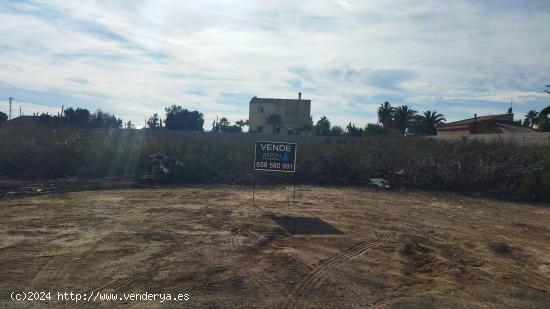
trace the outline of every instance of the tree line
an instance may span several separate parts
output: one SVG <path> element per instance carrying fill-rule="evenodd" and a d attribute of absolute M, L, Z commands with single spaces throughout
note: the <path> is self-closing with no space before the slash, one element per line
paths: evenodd
<path fill-rule="evenodd" d="M 54 115 L 47 113 L 42 113 L 38 115 L 35 115 L 34 122 L 40 125 L 56 127 L 68 127 L 82 129 L 111 128 L 121 128 L 123 123 L 121 119 L 112 114 L 103 111 L 98 109 L 96 112 L 92 113 L 87 109 L 81 108 L 75 108 L 77 109 L 71 108 L 64 109 L 62 114 Z M 7 121 L 7 114 L 0 112 L 0 124 Z"/>
<path fill-rule="evenodd" d="M 330 121 L 326 116 L 322 116 L 315 125 L 306 124 L 302 126 L 301 131 L 308 135 L 312 132 L 316 135 L 321 136 L 352 136 L 357 137 L 373 135 L 384 135 L 388 134 L 401 135 L 432 135 L 436 134 L 436 126 L 443 123 L 446 120 L 443 115 L 435 111 L 426 111 L 421 114 L 419 114 L 408 105 L 403 105 L 395 107 L 388 102 L 383 102 L 377 109 L 378 123 L 370 123 L 363 127 L 358 127 L 354 124 L 350 122 L 345 128 L 337 125 L 332 125 Z M 265 121 L 269 124 L 283 125 L 278 121 L 274 122 L 271 116 Z"/>
<path fill-rule="evenodd" d="M 389 102 L 383 102 L 377 109 L 378 123 L 368 123 L 365 127 L 357 127 L 351 122 L 344 128 L 337 125 L 332 125 L 330 121 L 326 116 L 322 116 L 314 126 L 312 120 L 296 129 L 296 133 L 312 134 L 320 136 L 359 136 L 392 134 L 407 135 L 433 135 L 437 133 L 436 127 L 446 121 L 445 116 L 434 110 L 425 111 L 420 114 L 409 105 L 392 106 Z M 120 128 L 135 129 L 135 125 L 130 121 L 123 123 L 121 119 L 112 114 L 98 110 L 94 114 L 83 108 L 66 108 L 61 115 L 51 115 L 45 112 L 37 116 L 37 123 L 43 125 L 61 127 L 61 126 L 84 129 L 107 128 Z M 150 129 L 164 128 L 174 130 L 203 131 L 204 115 L 198 111 L 191 111 L 176 104 L 166 108 L 164 122 L 156 112 L 146 120 L 146 127 Z M 538 130 L 542 132 L 550 131 L 550 105 L 539 112 L 531 110 L 525 115 L 524 119 L 515 121 L 516 125 Z M 248 126 L 248 120 L 238 120 L 233 124 L 225 117 L 212 122 L 212 133 L 243 133 L 243 127 Z M 284 127 L 281 115 L 273 114 L 265 119 L 266 123 L 272 126 L 274 134 L 278 132 Z M 0 111 L 0 124 L 7 122 L 7 115 Z"/>
<path fill-rule="evenodd" d="M 533 129 L 536 129 L 541 132 L 550 132 L 550 121 L 548 117 L 550 113 L 550 105 L 539 112 L 535 110 L 530 110 L 525 116 L 523 120 L 519 120 L 515 121 L 516 125 L 517 125 Z"/>
<path fill-rule="evenodd" d="M 163 128 L 175 130 L 203 131 L 204 119 L 204 115 L 198 111 L 191 111 L 178 105 L 172 105 L 172 106 L 165 108 L 165 116 L 164 123 L 157 113 L 153 114 L 146 122 L 147 128 L 152 129 L 158 129 Z"/>
<path fill-rule="evenodd" d="M 174 105 L 165 109 L 165 116 L 164 123 L 157 113 L 153 114 L 146 122 L 148 129 L 158 129 L 163 128 L 175 130 L 203 131 L 204 119 L 204 115 L 197 111 L 190 111 L 180 106 Z M 243 133 L 242 127 L 248 126 L 248 120 L 239 120 L 232 124 L 226 117 L 222 117 L 221 119 L 213 121 L 211 131 L 215 133 Z"/>

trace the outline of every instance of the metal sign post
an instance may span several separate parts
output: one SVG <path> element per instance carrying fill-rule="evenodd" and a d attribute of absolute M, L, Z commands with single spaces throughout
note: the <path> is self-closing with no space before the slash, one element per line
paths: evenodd
<path fill-rule="evenodd" d="M 255 147 L 254 170 L 265 171 L 294 173 L 296 168 L 296 164 L 297 144 L 295 143 L 264 141 L 257 141 Z M 295 200 L 296 187 L 294 182 L 293 187 L 293 200 Z M 255 189 L 253 186 L 253 204 L 254 202 Z"/>

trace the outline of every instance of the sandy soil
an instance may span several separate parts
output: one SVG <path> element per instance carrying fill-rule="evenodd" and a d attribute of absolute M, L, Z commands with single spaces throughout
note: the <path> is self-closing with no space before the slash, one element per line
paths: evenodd
<path fill-rule="evenodd" d="M 109 308 L 118 305 L 130 308 L 179 308 L 183 307 L 212 308 L 454 308 L 547 308 L 550 303 L 550 207 L 434 193 L 386 192 L 360 188 L 333 188 L 300 186 L 296 192 L 296 202 L 292 201 L 292 187 L 258 188 L 254 206 L 250 187 L 200 187 L 112 190 L 60 193 L 31 197 L 0 199 L 0 307 L 94 307 Z M 184 302 L 132 301 L 60 302 L 55 299 L 42 302 L 12 302 L 9 297 L 12 291 L 71 291 L 85 293 L 189 293 L 189 300 Z"/>

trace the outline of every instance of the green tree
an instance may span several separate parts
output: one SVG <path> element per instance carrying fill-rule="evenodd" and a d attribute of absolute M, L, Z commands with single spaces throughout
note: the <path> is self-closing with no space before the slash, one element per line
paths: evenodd
<path fill-rule="evenodd" d="M 122 120 L 118 118 L 114 115 L 104 112 L 100 110 L 97 110 L 94 114 L 90 115 L 90 127 L 93 128 L 120 128 L 122 125 Z"/>
<path fill-rule="evenodd" d="M 311 123 L 304 123 L 300 128 L 301 131 L 304 132 L 304 133 L 307 137 L 313 129 L 313 124 Z"/>
<path fill-rule="evenodd" d="M 226 128 L 230 126 L 230 123 L 228 119 L 224 117 L 222 117 L 218 123 L 218 128 L 220 132 L 221 132 L 225 131 L 225 127 Z"/>
<path fill-rule="evenodd" d="M 525 116 L 523 123 L 524 126 L 531 128 L 536 125 L 538 124 L 538 119 L 539 113 L 534 110 L 530 110 Z"/>
<path fill-rule="evenodd" d="M 226 127 L 225 127 L 223 132 L 228 133 L 242 133 L 242 128 L 237 125 L 230 125 Z"/>
<path fill-rule="evenodd" d="M 276 114 L 273 114 L 266 118 L 266 123 L 272 126 L 273 131 L 273 135 L 274 134 L 278 133 L 283 126 L 282 119 L 280 115 Z"/>
<path fill-rule="evenodd" d="M 322 116 L 315 126 L 315 134 L 318 135 L 322 136 L 326 136 L 330 135 L 331 131 L 330 132 L 331 127 L 331 124 L 328 118 L 324 116 Z"/>
<path fill-rule="evenodd" d="M 333 126 L 332 126 L 330 135 L 333 136 L 342 136 L 344 133 L 344 131 L 342 127 L 337 125 Z"/>
<path fill-rule="evenodd" d="M 364 131 L 362 128 L 358 128 L 353 124 L 351 123 L 350 122 L 346 128 L 346 135 L 355 137 L 359 137 L 364 135 Z"/>
<path fill-rule="evenodd" d="M 0 111 L 0 125 L 1 125 L 6 123 L 8 119 L 8 115 Z"/>
<path fill-rule="evenodd" d="M 378 116 L 378 122 L 382 124 L 384 128 L 388 129 L 393 126 L 394 107 L 392 107 L 390 103 L 386 101 L 387 102 L 385 102 L 379 106 L 377 114 Z"/>
<path fill-rule="evenodd" d="M 396 107 L 393 113 L 393 117 L 395 125 L 402 135 L 407 133 L 407 129 L 410 127 L 414 120 L 417 112 L 411 108 L 407 105 L 403 105 Z"/>
<path fill-rule="evenodd" d="M 172 105 L 171 107 L 165 108 L 166 115 L 165 124 L 165 128 L 172 130 L 182 130 L 199 131 L 203 131 L 204 119 L 203 114 L 197 111 L 190 111 L 180 106 Z"/>
<path fill-rule="evenodd" d="M 384 128 L 382 125 L 378 124 L 368 123 L 370 124 L 367 124 L 364 130 L 364 134 L 365 136 L 374 135 L 383 135 L 388 134 L 388 129 Z"/>
<path fill-rule="evenodd" d="M 160 128 L 160 126 L 159 117 L 157 113 L 156 113 L 147 120 L 147 127 L 151 129 L 156 129 Z"/>
<path fill-rule="evenodd" d="M 53 117 L 47 113 L 41 113 L 38 117 L 38 122 L 39 124 L 44 126 L 48 126 L 53 124 Z"/>
<path fill-rule="evenodd" d="M 443 114 L 440 114 L 435 111 L 425 111 L 422 115 L 418 115 L 414 117 L 414 121 L 411 125 L 411 131 L 413 134 L 426 135 L 437 135 L 437 128 L 436 130 L 437 125 L 444 123 L 446 120 Z"/>
<path fill-rule="evenodd" d="M 133 129 L 137 128 L 135 126 L 131 121 L 130 119 L 126 124 L 127 125 L 125 125 L 127 129 Z"/>
<path fill-rule="evenodd" d="M 88 128 L 90 125 L 90 112 L 86 109 L 79 108 L 73 109 L 72 107 L 64 110 L 64 120 L 65 124 L 73 128 Z"/>
<path fill-rule="evenodd" d="M 530 125 L 527 122 L 523 121 L 520 119 L 516 120 L 513 120 L 514 125 L 521 127 L 527 127 Z"/>
<path fill-rule="evenodd" d="M 228 119 L 224 117 L 223 117 L 218 121 L 214 121 L 212 129 L 213 132 L 220 133 L 226 132 L 226 130 L 230 125 L 230 123 Z"/>

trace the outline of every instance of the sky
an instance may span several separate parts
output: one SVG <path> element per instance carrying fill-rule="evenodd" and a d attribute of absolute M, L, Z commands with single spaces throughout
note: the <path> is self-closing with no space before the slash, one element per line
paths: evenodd
<path fill-rule="evenodd" d="M 480 115 L 505 113 L 512 100 L 516 120 L 532 109 L 539 110 L 550 104 L 550 96 L 543 91 L 550 82 L 550 6 L 547 0 L 489 0 L 419 1 L 415 0 L 261 1 L 244 0 L 228 1 L 141 1 L 137 0 L 105 1 L 12 1 L 0 0 L 0 111 L 8 111 L 8 97 L 13 97 L 14 114 L 32 114 L 36 112 L 59 112 L 62 105 L 107 111 L 142 127 L 145 118 L 155 113 L 164 114 L 164 108 L 173 104 L 204 113 L 206 130 L 217 117 L 226 117 L 231 121 L 248 118 L 248 103 L 252 97 L 296 98 L 301 91 L 302 98 L 312 100 L 312 114 L 314 121 L 325 115 L 335 124 L 344 126 L 350 122 L 360 126 L 377 122 L 376 110 L 380 103 L 388 101 L 394 105 L 410 104 L 418 112 L 435 109 L 451 121 Z"/>

